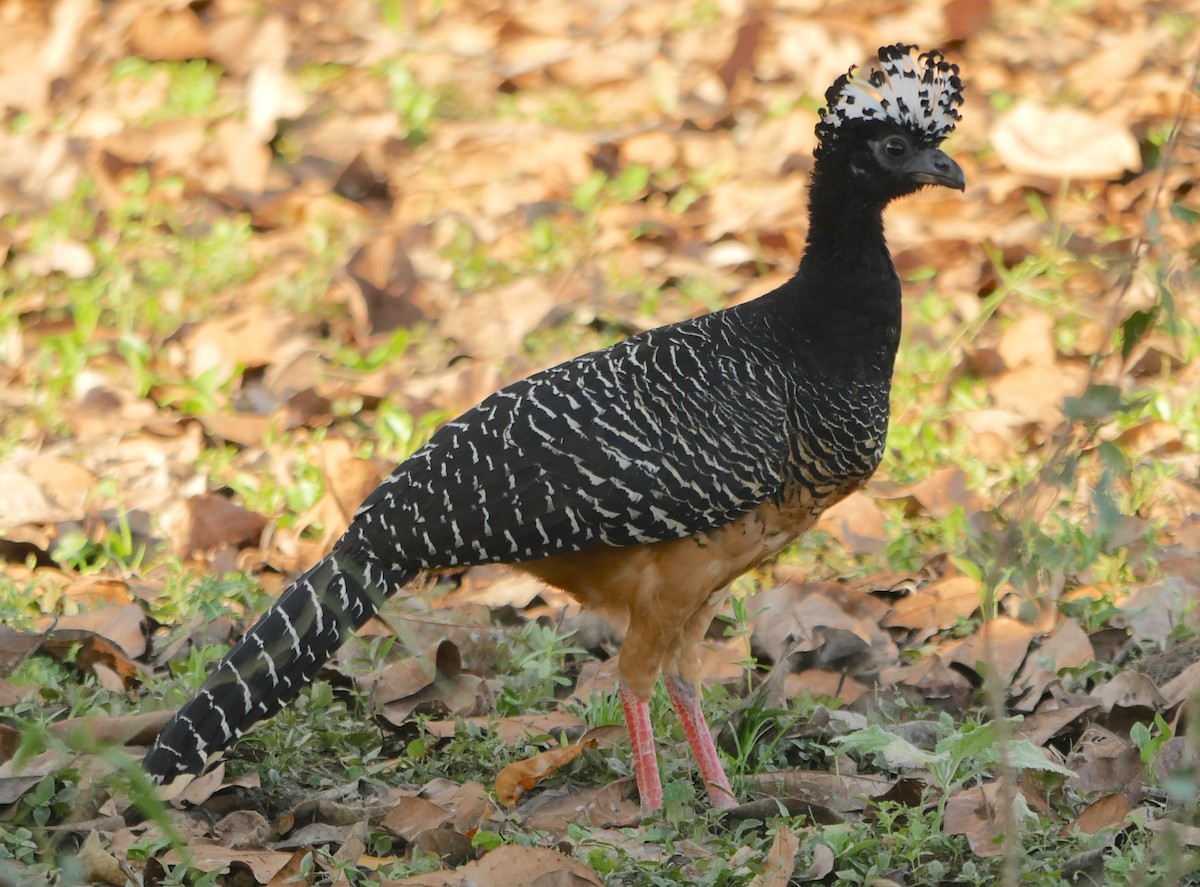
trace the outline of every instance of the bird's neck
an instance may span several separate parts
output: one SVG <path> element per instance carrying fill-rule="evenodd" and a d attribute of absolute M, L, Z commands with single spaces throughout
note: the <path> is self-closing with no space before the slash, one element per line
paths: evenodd
<path fill-rule="evenodd" d="M 810 190 L 808 245 L 795 277 L 775 293 L 781 321 L 793 341 L 798 360 L 805 365 L 828 368 L 835 374 L 877 379 L 886 389 L 899 341 L 901 317 L 900 284 L 884 238 L 882 213 L 886 202 L 856 193 L 848 170 L 817 166 Z"/>
<path fill-rule="evenodd" d="M 884 237 L 883 214 L 886 202 L 874 196 L 861 193 L 854 187 L 850 171 L 839 165 L 829 168 L 819 162 L 812 179 L 809 194 L 809 230 L 806 250 L 800 266 L 802 272 L 823 276 L 893 276 L 894 270 Z"/>

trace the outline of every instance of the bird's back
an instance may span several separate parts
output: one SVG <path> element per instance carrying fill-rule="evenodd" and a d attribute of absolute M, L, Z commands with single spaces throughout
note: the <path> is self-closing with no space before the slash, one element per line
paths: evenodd
<path fill-rule="evenodd" d="M 503 389 L 439 430 L 427 445 L 407 460 L 362 504 L 351 530 L 405 566 L 427 568 L 489 562 L 523 562 L 602 545 L 620 547 L 684 537 L 728 523 L 782 492 L 794 423 L 795 367 L 785 347 L 762 326 L 762 307 L 752 303 L 638 335 L 606 349 L 576 358 Z"/>

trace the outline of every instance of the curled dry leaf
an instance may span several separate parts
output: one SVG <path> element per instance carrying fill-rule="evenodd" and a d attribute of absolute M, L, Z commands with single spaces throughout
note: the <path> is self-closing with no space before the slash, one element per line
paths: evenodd
<path fill-rule="evenodd" d="M 974 689 L 966 677 L 957 669 L 953 668 L 939 655 L 934 655 L 911 665 L 886 668 L 880 675 L 879 681 L 882 686 L 896 686 L 909 698 L 915 695 L 920 702 L 933 705 L 940 710 L 956 714 L 965 710 Z"/>
<path fill-rule="evenodd" d="M 1045 311 L 1028 310 L 1015 320 L 1000 337 L 997 350 L 1007 368 L 1012 369 L 1024 365 L 1049 367 L 1057 360 L 1057 351 L 1054 341 L 1055 322 L 1053 317 Z"/>
<path fill-rule="evenodd" d="M 41 628 L 54 628 L 49 636 L 69 640 L 75 637 L 67 632 L 84 632 L 101 637 L 118 646 L 128 657 L 138 657 L 146 652 L 146 638 L 144 629 L 145 613 L 135 604 L 130 603 L 120 606 L 106 606 L 84 613 L 40 620 L 36 624 Z"/>
<path fill-rule="evenodd" d="M 144 667 L 124 654 L 121 648 L 104 638 L 90 633 L 70 629 L 52 631 L 41 647 L 41 651 L 77 668 L 95 673 L 109 690 L 121 691 L 140 679 Z M 119 679 L 116 686 L 111 686 L 112 682 L 108 680 L 110 673 Z"/>
<path fill-rule="evenodd" d="M 22 663 L 39 648 L 45 639 L 45 635 L 35 633 L 19 631 L 8 626 L 0 625 L 0 677 L 7 677 Z"/>
<path fill-rule="evenodd" d="M 504 767 L 496 777 L 495 787 L 497 798 L 504 806 L 513 807 L 522 795 L 543 779 L 570 763 L 580 756 L 585 749 L 596 747 L 596 740 L 587 740 L 576 744 L 552 749 L 527 759 L 515 762 Z"/>
<path fill-rule="evenodd" d="M 797 873 L 796 880 L 801 882 L 824 881 L 833 870 L 836 859 L 832 849 L 827 844 L 815 844 L 812 849 L 812 859 L 808 867 L 803 872 Z"/>
<path fill-rule="evenodd" d="M 151 743 L 173 713 L 168 710 L 103 718 L 86 716 L 54 722 L 47 729 L 49 733 L 66 739 L 77 732 L 94 742 L 122 745 L 142 745 Z"/>
<path fill-rule="evenodd" d="M 1057 672 L 1061 669 L 1081 666 L 1095 661 L 1095 652 L 1090 640 L 1078 623 L 1069 619 L 1063 619 L 1051 635 L 1043 639 L 1037 647 L 1030 652 L 1013 683 L 1012 695 L 1022 694 L 1016 706 L 1020 711 L 1031 711 L 1035 709 L 1049 685 L 1058 680 Z"/>
<path fill-rule="evenodd" d="M 208 52 L 208 41 L 204 27 L 194 11 L 187 7 L 172 9 L 154 9 L 143 12 L 135 19 L 129 33 L 130 46 L 143 58 L 159 61 L 179 61 L 204 57 Z"/>
<path fill-rule="evenodd" d="M 1196 696 L 1200 691 L 1200 662 L 1194 662 L 1158 689 L 1167 705 L 1174 706 Z"/>
<path fill-rule="evenodd" d="M 1149 831 L 1156 834 L 1171 833 L 1179 843 L 1192 847 L 1200 847 L 1200 827 L 1185 824 L 1164 818 L 1150 818 L 1148 809 L 1142 808 L 1131 812 L 1130 818 L 1142 822 Z"/>
<path fill-rule="evenodd" d="M 968 487 L 966 474 L 959 468 L 947 467 L 916 483 L 889 494 L 889 498 L 908 497 L 911 501 L 907 510 L 909 514 L 924 513 L 938 520 L 944 519 L 960 508 L 968 516 L 980 510 L 979 499 Z"/>
<path fill-rule="evenodd" d="M 351 883 L 347 870 L 356 869 L 360 858 L 365 855 L 369 824 L 365 818 L 355 823 L 349 830 L 345 837 L 332 862 L 335 876 L 333 883 L 335 887 L 348 887 Z M 357 876 L 354 883 L 358 883 Z"/>
<path fill-rule="evenodd" d="M 1149 583 L 1137 588 L 1118 605 L 1121 612 L 1112 617 L 1111 624 L 1116 627 L 1126 627 L 1135 639 L 1165 644 L 1179 625 L 1197 625 L 1200 621 L 1195 604 L 1200 592 L 1193 584 L 1184 579 L 1176 577 L 1168 577 L 1161 580 Z"/>
<path fill-rule="evenodd" d="M 463 717 L 480 716 L 493 709 L 492 692 L 483 678 L 463 671 L 461 655 L 457 646 L 452 641 L 441 641 L 431 655 L 410 658 L 358 679 L 359 683 L 368 689 L 373 705 L 379 708 L 381 716 L 392 725 L 401 726 L 416 712 L 445 716 L 451 714 Z"/>
<path fill-rule="evenodd" d="M 193 379 L 213 370 L 221 382 L 227 379 L 240 367 L 265 367 L 274 363 L 289 337 L 294 321 L 286 314 L 273 311 L 265 305 L 254 303 L 249 307 L 206 322 L 198 326 L 187 338 L 185 344 L 188 356 L 188 373 Z"/>
<path fill-rule="evenodd" d="M 266 887 L 298 887 L 305 882 L 304 870 L 306 866 L 306 860 L 313 852 L 312 847 L 303 847 L 294 851 L 288 861 L 273 875 Z"/>
<path fill-rule="evenodd" d="M 494 809 L 494 805 L 486 788 L 482 783 L 474 780 L 459 784 L 447 779 L 435 778 L 426 784 L 421 793 L 422 797 L 451 812 L 454 817 L 449 826 L 458 831 L 466 833 L 475 829 L 488 811 Z"/>
<path fill-rule="evenodd" d="M 785 695 L 791 699 L 806 693 L 816 698 L 825 696 L 842 700 L 845 704 L 852 704 L 869 691 L 870 687 L 843 672 L 813 668 L 786 675 L 784 683 Z"/>
<path fill-rule="evenodd" d="M 421 297 L 422 291 L 420 279 L 408 254 L 404 238 L 396 233 L 378 234 L 357 247 L 345 266 L 345 273 L 354 285 L 349 307 L 359 338 L 365 340 L 373 335 L 411 326 L 427 318 Z"/>
<path fill-rule="evenodd" d="M 0 525 L 6 528 L 29 524 L 53 523 L 68 517 L 68 513 L 60 506 L 51 502 L 37 483 L 23 473 L 0 468 Z"/>
<path fill-rule="evenodd" d="M 444 867 L 453 868 L 466 864 L 475 855 L 471 839 L 454 829 L 440 828 L 430 828 L 418 833 L 411 841 L 412 847 L 425 853 L 437 856 Z"/>
<path fill-rule="evenodd" d="M 241 849 L 263 845 L 273 838 L 278 836 L 265 816 L 255 810 L 235 810 L 218 821 L 213 830 L 215 835 L 223 845 L 232 849 Z"/>

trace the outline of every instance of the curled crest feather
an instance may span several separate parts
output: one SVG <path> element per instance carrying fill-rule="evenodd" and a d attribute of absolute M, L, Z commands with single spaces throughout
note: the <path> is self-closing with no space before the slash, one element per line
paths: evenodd
<path fill-rule="evenodd" d="M 821 119 L 815 130 L 823 147 L 837 139 L 839 128 L 855 121 L 887 120 L 911 129 L 926 143 L 936 146 L 949 135 L 960 117 L 957 107 L 963 103 L 962 86 L 957 65 L 949 63 L 938 49 L 921 54 L 915 45 L 897 44 L 879 48 L 876 58 L 867 64 L 865 71 L 853 66 L 828 89 L 825 96 L 827 106 L 821 110 Z"/>

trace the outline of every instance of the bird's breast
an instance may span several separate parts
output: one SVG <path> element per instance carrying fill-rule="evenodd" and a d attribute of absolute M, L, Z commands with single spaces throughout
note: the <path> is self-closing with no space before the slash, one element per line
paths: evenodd
<path fill-rule="evenodd" d="M 784 501 L 765 503 L 730 523 L 687 537 L 650 544 L 618 548 L 603 546 L 517 565 L 517 567 L 572 595 L 584 606 L 605 615 L 624 627 L 636 614 L 667 613 L 680 625 L 695 611 L 710 604 L 713 596 L 743 573 L 778 553 L 811 526 L 821 510 L 812 497 L 803 492 Z"/>

